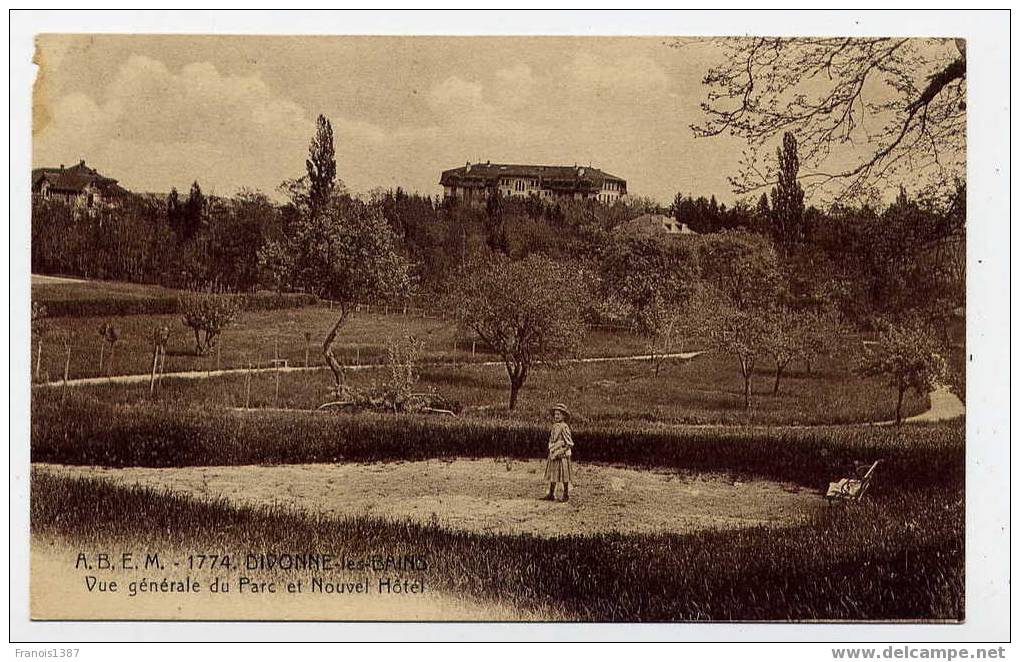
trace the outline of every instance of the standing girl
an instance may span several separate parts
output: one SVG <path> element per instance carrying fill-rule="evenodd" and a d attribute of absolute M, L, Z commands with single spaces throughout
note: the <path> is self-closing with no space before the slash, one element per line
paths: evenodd
<path fill-rule="evenodd" d="M 548 446 L 548 457 L 545 476 L 549 486 L 548 494 L 542 499 L 551 501 L 555 499 L 555 489 L 558 483 L 563 483 L 563 496 L 562 501 L 566 502 L 569 498 L 569 485 L 571 481 L 571 457 L 574 444 L 568 422 L 571 413 L 563 403 L 556 403 L 550 410 L 553 420 Z"/>

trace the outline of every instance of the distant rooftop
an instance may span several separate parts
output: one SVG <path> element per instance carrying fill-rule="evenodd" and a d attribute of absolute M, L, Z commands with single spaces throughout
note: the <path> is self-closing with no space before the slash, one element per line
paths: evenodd
<path fill-rule="evenodd" d="M 600 188 L 604 182 L 613 181 L 626 185 L 626 180 L 593 167 L 581 165 L 564 166 L 514 164 L 500 164 L 488 162 L 475 164 L 469 163 L 462 167 L 442 171 L 440 184 L 446 186 L 471 187 L 482 187 L 496 184 L 500 178 L 534 178 L 540 180 L 540 186 L 548 188 L 562 188 L 577 189 Z"/>
<path fill-rule="evenodd" d="M 52 191 L 68 193 L 81 193 L 88 185 L 93 184 L 107 193 L 120 194 L 128 192 L 117 184 L 117 180 L 100 174 L 95 169 L 88 167 L 83 159 L 78 164 L 65 168 L 62 164 L 59 168 L 49 167 L 37 168 L 32 170 L 32 190 L 36 191 L 45 180 Z"/>

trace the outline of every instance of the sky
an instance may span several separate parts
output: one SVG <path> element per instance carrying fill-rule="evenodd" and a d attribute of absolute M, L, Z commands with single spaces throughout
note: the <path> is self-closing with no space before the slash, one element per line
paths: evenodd
<path fill-rule="evenodd" d="M 732 198 L 726 178 L 734 169 L 740 145 L 728 138 L 696 139 L 689 126 L 700 119 L 701 81 L 712 53 L 706 47 L 671 48 L 664 38 L 322 37 L 235 37 L 99 35 L 40 35 L 36 57 L 39 68 L 34 101 L 33 167 L 76 164 L 80 159 L 134 191 L 166 192 L 172 187 L 185 190 L 194 179 L 208 192 L 227 196 L 242 187 L 273 193 L 282 180 L 301 175 L 318 113 L 330 118 L 335 134 L 338 175 L 353 192 L 397 187 L 437 195 L 440 171 L 478 161 L 559 165 L 589 164 L 628 180 L 629 192 L 669 202 L 677 191 Z"/>

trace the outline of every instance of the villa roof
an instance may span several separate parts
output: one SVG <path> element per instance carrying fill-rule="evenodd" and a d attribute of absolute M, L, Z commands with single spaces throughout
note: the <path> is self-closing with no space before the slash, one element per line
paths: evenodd
<path fill-rule="evenodd" d="M 488 163 L 468 164 L 462 167 L 442 171 L 440 184 L 445 186 L 480 187 L 496 185 L 501 178 L 535 178 L 540 180 L 540 185 L 550 188 L 600 188 L 604 182 L 611 181 L 627 183 L 621 178 L 589 166 L 562 166 L 507 164 Z"/>
<path fill-rule="evenodd" d="M 77 164 L 66 168 L 62 166 L 58 168 L 48 167 L 33 169 L 32 174 L 32 189 L 37 190 L 45 180 L 48 184 L 51 190 L 60 192 L 81 193 L 90 185 L 94 185 L 101 190 L 108 194 L 118 194 L 128 192 L 117 184 L 117 180 L 100 174 L 94 169 L 87 166 L 83 160 Z"/>

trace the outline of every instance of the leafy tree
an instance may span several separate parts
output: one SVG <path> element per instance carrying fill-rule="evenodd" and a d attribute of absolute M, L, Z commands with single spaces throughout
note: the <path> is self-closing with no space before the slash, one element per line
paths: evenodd
<path fill-rule="evenodd" d="M 183 319 L 183 324 L 193 329 L 196 345 L 196 353 L 202 355 L 215 346 L 223 331 L 234 322 L 240 311 L 240 302 L 238 296 L 201 293 L 187 295 L 180 299 L 179 306 Z"/>
<path fill-rule="evenodd" d="M 821 357 L 835 354 L 846 333 L 844 326 L 833 309 L 827 310 L 816 310 L 802 311 L 798 313 L 803 319 L 803 333 L 800 357 L 804 362 L 807 374 L 811 374 L 815 362 Z"/>
<path fill-rule="evenodd" d="M 765 319 L 764 329 L 763 347 L 768 355 L 772 356 L 775 366 L 775 375 L 773 389 L 773 395 L 778 395 L 780 386 L 780 380 L 788 365 L 803 353 L 806 335 L 802 320 L 799 314 L 785 308 L 778 307 L 769 311 Z"/>
<path fill-rule="evenodd" d="M 206 226 L 207 201 L 197 181 L 194 181 L 192 185 L 182 211 L 182 231 L 181 238 L 185 240 L 193 238 Z"/>
<path fill-rule="evenodd" d="M 931 331 L 921 324 L 911 323 L 900 325 L 885 323 L 877 343 L 866 347 L 855 368 L 860 375 L 884 377 L 889 385 L 897 390 L 896 425 L 902 422 L 902 403 L 905 392 L 910 389 L 921 395 L 931 391 L 947 377 L 947 367 L 940 344 Z"/>
<path fill-rule="evenodd" d="M 742 310 L 764 310 L 772 306 L 780 296 L 781 284 L 778 259 L 772 243 L 767 237 L 740 230 L 718 233 L 702 239 L 700 245 L 703 278 L 727 304 Z"/>
<path fill-rule="evenodd" d="M 753 390 L 753 377 L 756 364 L 761 357 L 769 351 L 768 343 L 770 336 L 766 316 L 757 310 L 743 309 L 725 303 L 716 305 L 708 323 L 709 339 L 713 349 L 734 356 L 738 361 L 743 381 L 743 396 L 745 409 L 750 409 Z"/>
<path fill-rule="evenodd" d="M 209 276 L 215 286 L 227 290 L 242 291 L 255 289 L 260 277 L 258 252 L 268 239 L 281 237 L 280 210 L 262 193 L 243 189 L 230 199 L 217 202 L 210 207 L 210 224 L 208 236 Z"/>
<path fill-rule="evenodd" d="M 179 193 L 174 186 L 168 195 L 166 203 L 166 216 L 168 224 L 179 237 L 184 236 L 184 229 L 183 206 L 181 202 Z"/>
<path fill-rule="evenodd" d="M 961 39 L 937 39 L 853 37 L 831 38 L 801 37 L 743 37 L 712 40 L 719 59 L 705 76 L 706 100 L 702 105 L 706 120 L 694 128 L 700 136 L 737 135 L 749 145 L 739 173 L 730 179 L 737 191 L 742 193 L 776 184 L 776 172 L 768 164 L 769 147 L 789 130 L 808 149 L 800 156 L 810 169 L 799 177 L 812 188 L 829 188 L 837 200 L 856 198 L 873 186 L 909 169 L 910 177 L 951 185 L 953 175 L 965 172 L 966 81 L 967 65 L 965 42 Z"/>
<path fill-rule="evenodd" d="M 464 269 L 452 302 L 463 324 L 473 331 L 502 358 L 510 383 L 508 410 L 514 410 L 519 393 L 533 368 L 541 362 L 554 362 L 576 352 L 587 330 L 584 314 L 591 297 L 585 278 L 579 278 L 576 266 L 558 262 L 537 253 L 517 262 L 498 254 L 477 257 Z"/>
<path fill-rule="evenodd" d="M 810 374 L 812 364 L 818 357 L 830 354 L 843 331 L 831 312 L 822 312 L 810 310 L 799 310 L 780 305 L 769 310 L 764 317 L 764 350 L 773 360 L 775 367 L 773 390 L 773 395 L 778 395 L 780 388 L 780 381 L 790 363 L 801 358 L 805 363 L 806 369 Z"/>
<path fill-rule="evenodd" d="M 681 341 L 693 329 L 685 321 L 694 316 L 697 307 L 692 305 L 699 282 L 698 254 L 690 242 L 672 237 L 627 236 L 609 245 L 601 262 L 602 296 L 621 302 L 628 317 L 649 340 L 656 376 L 660 373 L 663 355 L 672 352 L 677 340 Z"/>
<path fill-rule="evenodd" d="M 334 190 L 336 175 L 336 166 L 333 133 L 330 121 L 324 116 L 320 114 L 317 119 L 317 128 L 309 146 L 306 167 L 309 185 L 308 192 L 309 204 L 313 211 L 317 212 L 326 204 Z"/>
<path fill-rule="evenodd" d="M 674 303 L 667 303 L 664 298 L 656 297 L 655 303 L 646 310 L 638 327 L 648 336 L 648 347 L 655 370 L 655 376 L 659 376 L 666 359 L 670 354 L 683 352 L 686 341 L 702 331 L 705 324 L 705 311 L 708 304 L 704 300 L 705 291 L 696 280 L 689 294 L 683 299 Z"/>
<path fill-rule="evenodd" d="M 771 215 L 773 236 L 777 243 L 784 246 L 801 241 L 804 237 L 804 191 L 798 180 L 799 163 L 797 142 L 792 133 L 786 132 L 783 136 L 783 146 L 777 149 L 778 171 L 778 182 L 772 189 L 772 206 Z"/>
<path fill-rule="evenodd" d="M 408 262 L 398 253 L 395 234 L 379 211 L 358 200 L 344 196 L 331 198 L 317 213 L 307 213 L 296 221 L 291 238 L 278 242 L 270 242 L 259 252 L 260 265 L 277 269 L 279 279 L 288 281 L 291 287 L 316 294 L 319 298 L 332 300 L 339 311 L 336 322 L 326 336 L 323 345 L 323 354 L 334 375 L 337 389 L 344 388 L 346 384 L 344 368 L 335 357 L 333 349 L 340 330 L 357 303 L 407 294 L 410 287 Z"/>

